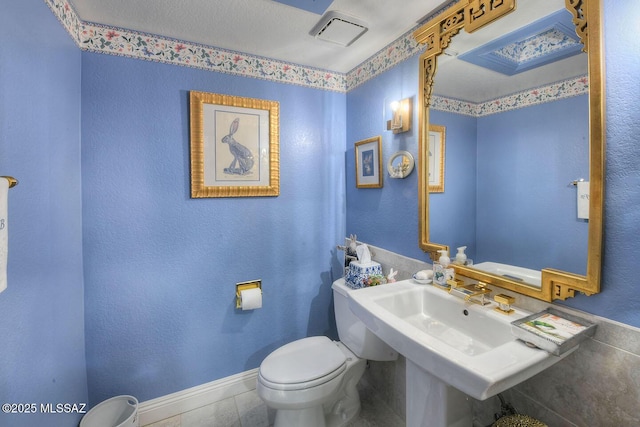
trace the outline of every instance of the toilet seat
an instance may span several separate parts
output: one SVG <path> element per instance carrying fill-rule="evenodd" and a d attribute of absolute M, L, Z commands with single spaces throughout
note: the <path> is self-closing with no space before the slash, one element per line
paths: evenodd
<path fill-rule="evenodd" d="M 308 389 L 329 382 L 343 373 L 346 369 L 346 356 L 335 343 L 325 336 L 319 336 L 301 339 L 285 345 L 276 350 L 266 357 L 260 366 L 259 375 L 259 381 L 265 386 L 272 389 L 281 391 Z"/>

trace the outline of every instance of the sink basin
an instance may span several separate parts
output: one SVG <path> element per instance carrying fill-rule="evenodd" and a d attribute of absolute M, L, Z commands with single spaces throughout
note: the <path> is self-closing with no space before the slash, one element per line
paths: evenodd
<path fill-rule="evenodd" d="M 541 271 L 505 264 L 493 262 L 482 262 L 471 266 L 474 268 L 489 273 L 525 283 L 533 286 L 539 288 L 541 287 Z"/>
<path fill-rule="evenodd" d="M 510 323 L 531 313 L 519 310 L 508 316 L 494 310 L 495 303 L 483 306 L 467 302 L 460 298 L 430 285 L 419 285 L 411 279 L 390 284 L 366 288 L 350 293 L 349 306 L 356 316 L 375 334 L 419 368 L 443 382 L 476 399 L 484 400 L 514 386 L 551 366 L 571 353 L 555 356 L 539 349 L 530 347 L 512 335 Z"/>

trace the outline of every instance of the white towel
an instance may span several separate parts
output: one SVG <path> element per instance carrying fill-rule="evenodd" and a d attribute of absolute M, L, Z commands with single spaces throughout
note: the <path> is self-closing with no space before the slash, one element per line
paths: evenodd
<path fill-rule="evenodd" d="M 577 181 L 577 213 L 579 219 L 589 219 L 589 198 L 590 190 L 589 181 Z"/>
<path fill-rule="evenodd" d="M 8 207 L 8 194 L 9 184 L 8 179 L 0 178 L 0 292 L 4 291 L 7 286 L 7 265 L 8 243 L 8 223 L 7 219 Z"/>

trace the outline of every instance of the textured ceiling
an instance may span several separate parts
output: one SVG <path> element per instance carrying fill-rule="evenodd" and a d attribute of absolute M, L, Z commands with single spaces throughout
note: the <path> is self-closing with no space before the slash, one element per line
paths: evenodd
<path fill-rule="evenodd" d="M 438 69 L 433 90 L 433 94 L 476 103 L 489 101 L 506 95 L 543 86 L 587 74 L 587 54 L 576 55 L 508 77 L 501 73 L 490 69 L 461 61 L 458 57 L 481 46 L 490 45 L 500 36 L 507 45 L 509 38 L 516 39 L 519 33 L 526 32 L 528 27 L 534 27 L 533 23 L 559 11 L 570 16 L 570 12 L 566 11 L 564 0 L 518 0 L 516 10 L 500 19 L 496 24 L 485 27 L 471 34 L 462 31 L 453 38 L 445 53 L 438 58 Z M 545 31 L 538 27 L 538 31 Z"/>
<path fill-rule="evenodd" d="M 146 33 L 296 64 L 341 73 L 348 73 L 435 13 L 452 4 L 452 0 L 288 0 L 70 0 L 81 21 Z M 564 9 L 565 0 L 518 0 L 516 10 L 495 23 L 470 34 L 461 31 L 453 40 L 446 52 L 438 58 L 438 70 L 433 94 L 455 99 L 478 103 L 586 74 L 587 61 L 585 54 L 578 55 L 521 73 L 510 78 L 492 70 L 458 60 L 458 56 L 526 26 L 554 12 Z M 325 7 L 327 12 L 339 11 L 366 23 L 369 30 L 348 47 L 316 39 L 308 33 L 320 20 Z"/>
<path fill-rule="evenodd" d="M 426 16 L 451 1 L 445 0 L 334 0 L 328 7 L 327 11 L 340 11 L 367 23 L 368 31 L 350 46 L 346 47 L 315 39 L 308 33 L 321 18 L 319 14 L 303 9 L 316 0 L 287 0 L 288 4 L 299 4 L 300 8 L 270 0 L 69 0 L 82 21 L 138 31 L 279 60 L 344 73 L 348 72 L 413 28 Z"/>

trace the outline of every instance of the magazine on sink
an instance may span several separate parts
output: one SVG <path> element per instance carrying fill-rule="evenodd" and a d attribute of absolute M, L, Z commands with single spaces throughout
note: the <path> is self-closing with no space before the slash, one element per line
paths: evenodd
<path fill-rule="evenodd" d="M 519 324 L 519 327 L 543 337 L 559 345 L 587 329 L 589 327 L 548 312 L 544 312 L 539 315 Z"/>

